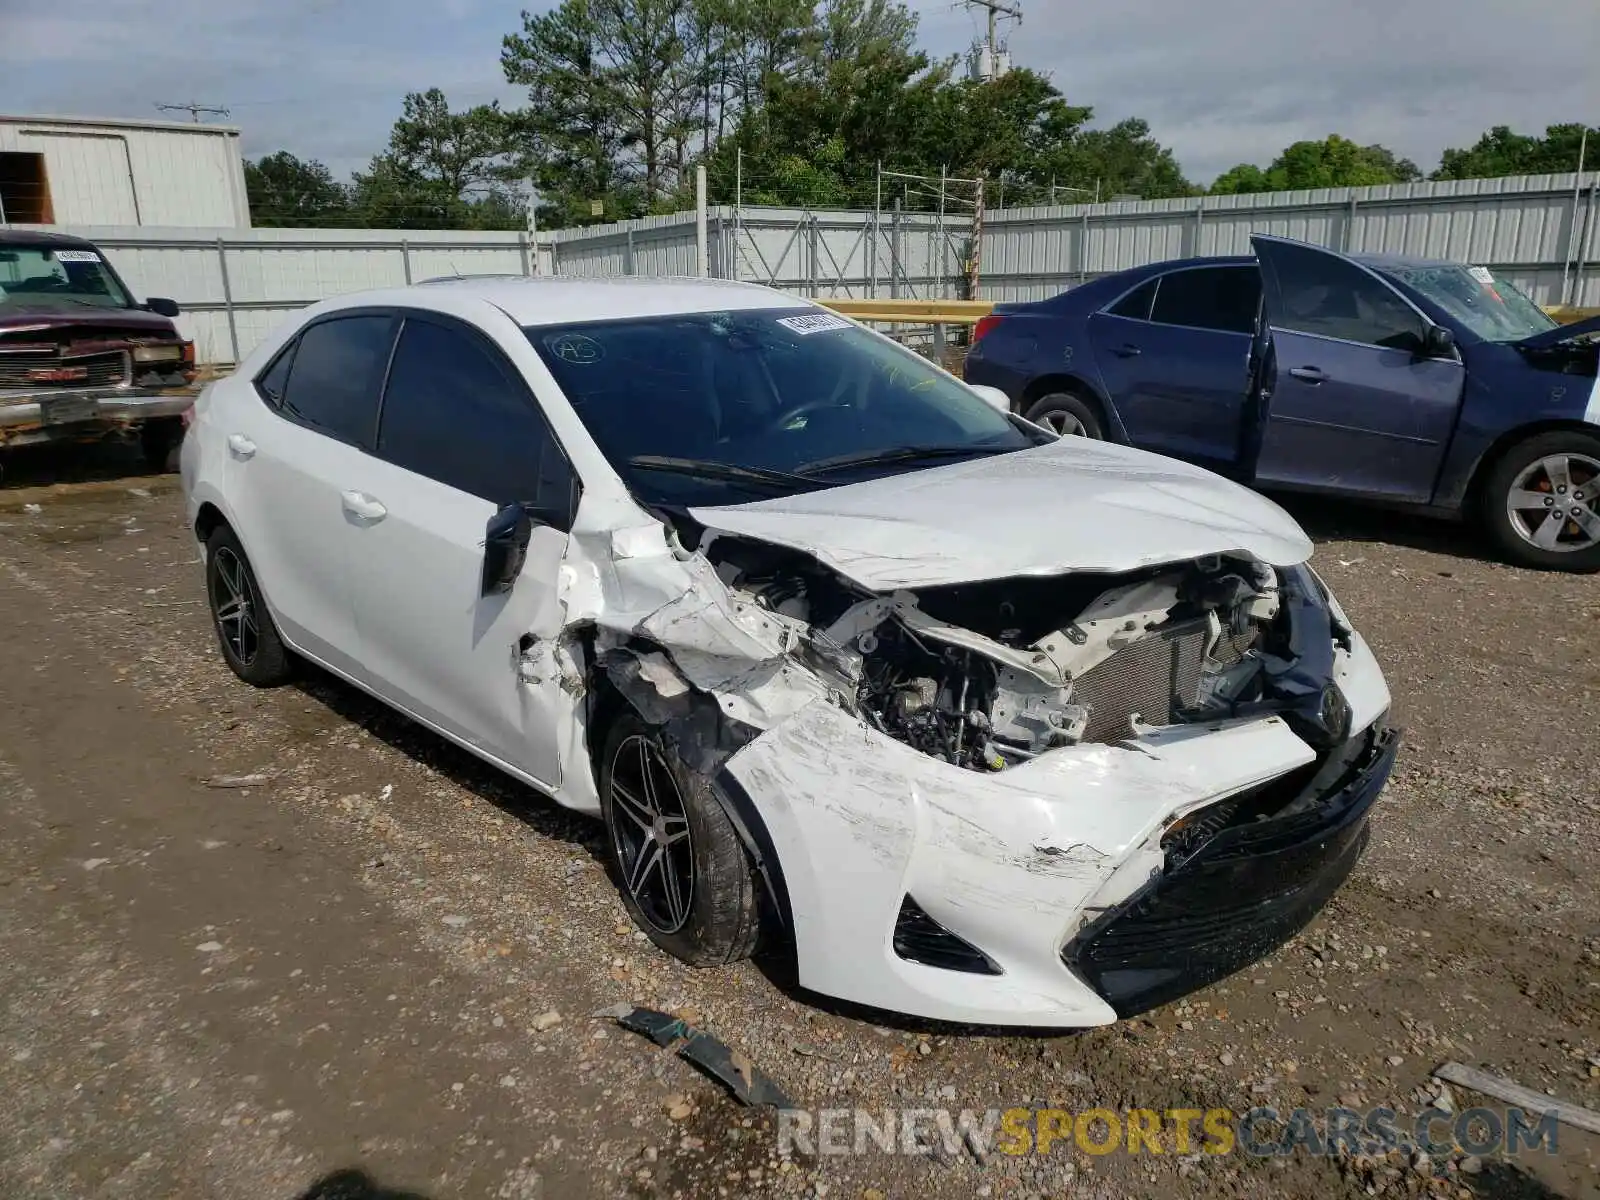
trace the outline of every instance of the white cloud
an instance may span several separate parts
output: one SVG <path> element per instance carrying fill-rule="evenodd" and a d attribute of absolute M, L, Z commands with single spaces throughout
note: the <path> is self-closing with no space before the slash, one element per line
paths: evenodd
<path fill-rule="evenodd" d="M 1291 141 L 1337 132 L 1364 142 L 1378 141 L 1430 168 L 1444 146 L 1468 144 L 1494 123 L 1535 131 L 1560 120 L 1600 120 L 1600 6 L 1593 0 L 1346 0 L 1124 0 L 1112 6 L 1075 0 L 1022 0 L 1026 24 L 1010 29 L 1015 62 L 1046 72 L 1073 102 L 1092 105 L 1100 123 L 1141 115 L 1178 155 L 1190 177 L 1203 182 L 1239 160 L 1266 162 Z M 0 69 L 8 112 L 156 117 L 155 102 L 193 101 L 229 105 L 251 155 L 286 148 L 347 173 L 382 147 L 405 92 L 438 85 L 458 104 L 520 99 L 499 72 L 500 38 L 518 27 L 517 4 L 491 0 L 72 0 L 49 8 L 23 0 L 0 0 Z M 983 23 L 948 0 L 910 0 L 922 16 L 924 41 L 938 54 L 962 51 Z"/>
<path fill-rule="evenodd" d="M 1015 63 L 1047 72 L 1072 102 L 1092 105 L 1103 122 L 1136 115 L 1148 119 L 1162 142 L 1173 147 L 1191 177 L 1203 183 L 1237 161 L 1267 162 L 1290 142 L 1337 132 L 1362 142 L 1380 142 L 1431 169 L 1444 147 L 1469 144 L 1495 123 L 1535 132 L 1556 121 L 1600 120 L 1600 7 L 1592 0 L 1452 0 L 1345 0 L 1124 0 L 1112 6 L 1061 0 L 1022 0 L 1026 22 L 1011 35 Z M 957 49 L 974 35 L 974 22 L 942 0 L 915 0 L 926 39 L 944 50 Z"/>

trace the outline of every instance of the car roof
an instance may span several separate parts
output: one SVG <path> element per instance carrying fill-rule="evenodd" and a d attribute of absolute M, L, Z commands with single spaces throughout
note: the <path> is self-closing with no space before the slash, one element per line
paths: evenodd
<path fill-rule="evenodd" d="M 1164 271 L 1184 267 L 1221 266 L 1250 266 L 1256 263 L 1255 255 L 1237 255 L 1235 256 L 1211 256 L 1169 260 L 1148 265 L 1143 269 L 1151 272 Z"/>
<path fill-rule="evenodd" d="M 540 326 L 691 313 L 780 308 L 809 309 L 812 302 L 760 285 L 725 280 L 663 277 L 590 277 L 461 276 L 436 279 L 401 288 L 341 297 L 339 307 L 384 304 L 430 307 L 429 298 L 443 292 L 469 296 L 496 306 L 521 326 Z"/>
<path fill-rule="evenodd" d="M 1354 253 L 1346 256 L 1354 261 L 1375 269 L 1456 266 L 1464 265 L 1455 261 L 1417 256 L 1374 253 Z"/>
<path fill-rule="evenodd" d="M 0 245 L 86 249 L 96 249 L 95 244 L 89 240 L 69 235 L 40 231 L 0 228 Z"/>

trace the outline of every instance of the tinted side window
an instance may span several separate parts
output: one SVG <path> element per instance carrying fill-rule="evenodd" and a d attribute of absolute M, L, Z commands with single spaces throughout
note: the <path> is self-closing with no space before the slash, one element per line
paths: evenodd
<path fill-rule="evenodd" d="M 1266 268 L 1274 273 L 1279 302 L 1271 317 L 1274 327 L 1388 348 L 1416 350 L 1423 344 L 1424 322 L 1420 315 L 1383 282 L 1354 265 L 1323 253 L 1292 246 L 1274 246 Z"/>
<path fill-rule="evenodd" d="M 279 353 L 267 368 L 255 381 L 256 390 L 272 407 L 280 407 L 283 401 L 297 343 L 291 340 Z"/>
<path fill-rule="evenodd" d="M 358 446 L 370 446 L 376 417 L 377 397 L 392 342 L 392 320 L 387 316 L 368 315 L 334 319 L 312 325 L 301 334 L 290 369 L 287 387 L 281 406 L 283 411 L 330 435 Z"/>
<path fill-rule="evenodd" d="M 1229 332 L 1251 334 L 1255 331 L 1260 289 L 1259 271 L 1254 267 L 1211 267 L 1175 271 L 1161 277 L 1150 318 L 1154 322 Z"/>
<path fill-rule="evenodd" d="M 377 448 L 378 455 L 400 467 L 500 505 L 524 502 L 565 514 L 570 505 L 571 471 L 535 403 L 511 367 L 496 352 L 463 330 L 412 318 L 403 326 L 384 397 Z"/>
<path fill-rule="evenodd" d="M 1114 304 L 1107 310 L 1110 314 L 1142 320 L 1149 319 L 1152 301 L 1156 293 L 1157 280 L 1150 280 L 1136 288 Z"/>

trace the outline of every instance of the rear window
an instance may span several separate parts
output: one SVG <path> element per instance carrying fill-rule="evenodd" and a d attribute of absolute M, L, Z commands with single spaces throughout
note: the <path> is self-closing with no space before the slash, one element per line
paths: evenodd
<path fill-rule="evenodd" d="M 1251 334 L 1255 332 L 1260 298 L 1260 275 L 1254 266 L 1194 268 L 1172 272 L 1161 277 L 1150 315 L 1152 322 L 1234 333 Z"/>
<path fill-rule="evenodd" d="M 375 430 L 378 392 L 392 343 L 393 321 L 388 315 L 363 315 L 333 319 L 313 324 L 299 336 L 281 406 L 283 412 L 335 438 L 362 447 L 370 446 Z"/>

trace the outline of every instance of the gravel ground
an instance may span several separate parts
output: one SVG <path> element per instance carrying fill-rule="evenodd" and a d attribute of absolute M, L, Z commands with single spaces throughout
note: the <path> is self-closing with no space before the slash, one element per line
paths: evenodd
<path fill-rule="evenodd" d="M 0 499 L 0 605 L 10 634 L 0 646 L 0 1081 L 12 1113 L 0 1126 L 0 1195 L 7 1197 L 363 1197 L 675 1196 L 1509 1196 L 1599 1195 L 1600 1138 L 1562 1127 L 1558 1155 L 1260 1159 L 1238 1154 L 1087 1155 L 1063 1142 L 1050 1155 L 779 1156 L 773 1115 L 741 1108 L 684 1062 L 590 1013 L 624 1001 L 676 1011 L 743 1052 L 806 1107 L 884 1108 L 1386 1106 L 1412 1114 L 1440 1095 L 1430 1069 L 1449 1058 L 1484 1067 L 1571 1102 L 1600 1108 L 1600 805 L 1594 779 L 1600 604 L 1595 579 L 1532 574 L 1483 560 L 1462 532 L 1349 508 L 1294 505 L 1318 540 L 1317 564 L 1384 662 L 1408 738 L 1362 866 L 1320 919 L 1270 960 L 1143 1019 L 1075 1035 L 1017 1035 L 925 1025 L 839 1007 L 796 990 L 778 959 L 697 973 L 664 957 L 632 930 L 599 862 L 599 832 L 325 675 L 265 694 L 236 682 L 215 652 L 173 476 L 135 476 L 131 456 L 104 449 L 89 455 L 18 455 Z M 252 787 L 208 787 L 218 776 L 269 775 Z M 1445 1097 L 1457 1109 L 1490 1102 L 1458 1087 Z"/>

